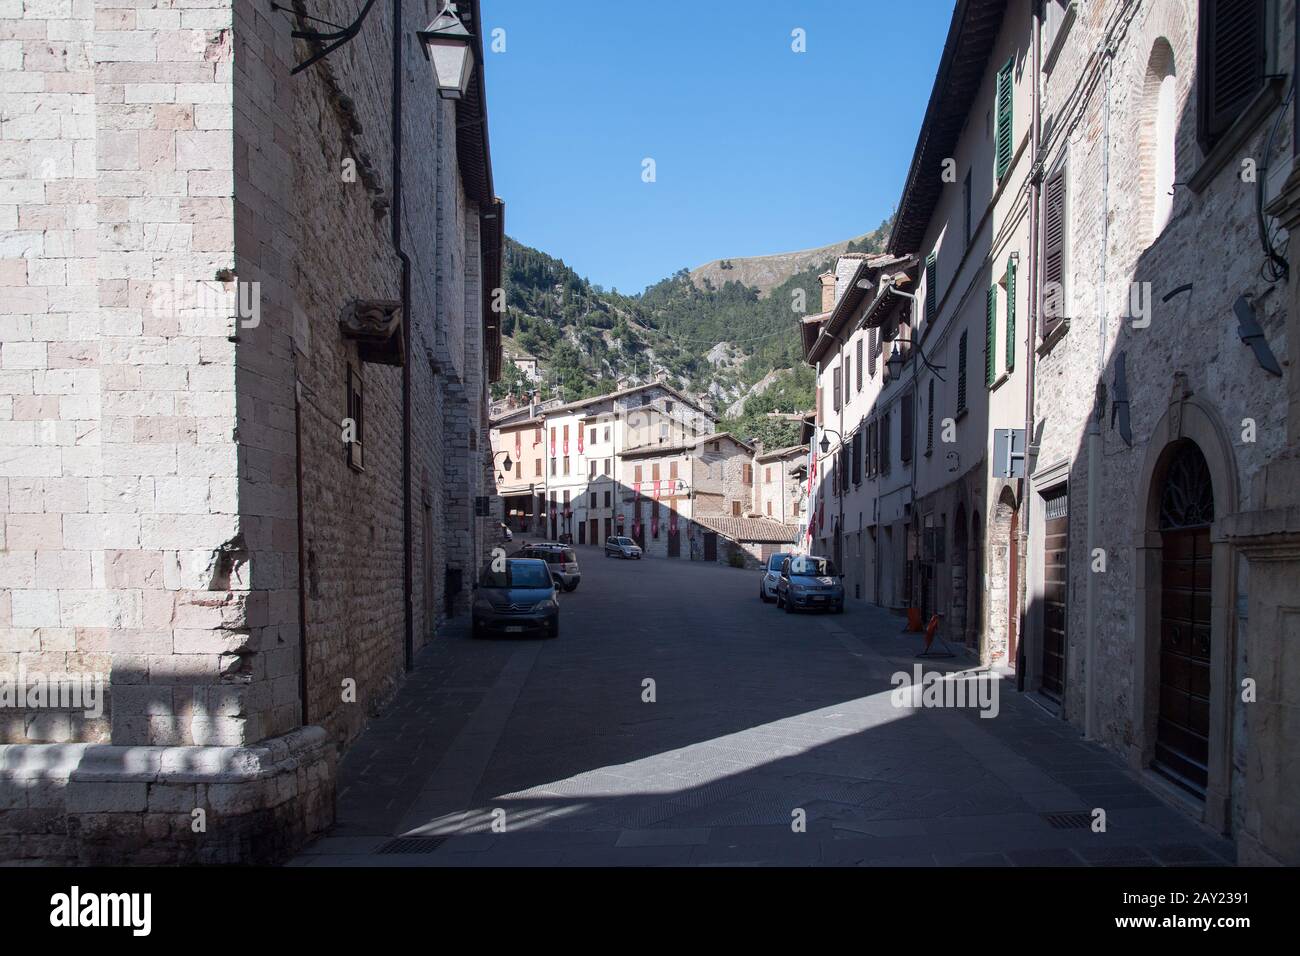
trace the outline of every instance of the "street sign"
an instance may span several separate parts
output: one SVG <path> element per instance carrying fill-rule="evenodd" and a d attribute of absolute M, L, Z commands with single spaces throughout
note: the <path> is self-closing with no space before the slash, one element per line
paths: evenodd
<path fill-rule="evenodd" d="M 994 434 L 993 473 L 995 477 L 1008 478 L 1022 478 L 1025 473 L 1025 429 L 995 429 Z"/>

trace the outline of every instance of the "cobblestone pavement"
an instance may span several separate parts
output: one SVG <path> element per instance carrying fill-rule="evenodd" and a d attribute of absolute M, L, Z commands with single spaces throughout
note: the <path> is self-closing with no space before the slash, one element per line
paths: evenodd
<path fill-rule="evenodd" d="M 577 592 L 562 595 L 562 632 L 558 640 L 471 640 L 461 627 L 425 650 L 394 704 L 372 724 L 341 762 L 337 825 L 290 865 L 1084 865 L 1216 864 L 1233 860 L 1233 848 L 1146 790 L 1120 762 L 1004 683 L 996 718 L 981 718 L 974 708 L 895 708 L 890 677 L 915 665 L 919 638 L 900 634 L 899 619 L 874 608 L 852 604 L 844 615 L 788 615 L 758 601 L 756 573 L 686 561 L 620 562 L 580 548 L 584 579 Z M 1085 813 L 1106 810 L 1106 833 L 1052 819 L 1055 814 Z M 643 702 L 644 680 L 654 680 L 655 702 Z M 927 668 L 959 671 L 962 663 L 926 662 Z M 792 827 L 798 809 L 807 817 L 804 833 Z"/>

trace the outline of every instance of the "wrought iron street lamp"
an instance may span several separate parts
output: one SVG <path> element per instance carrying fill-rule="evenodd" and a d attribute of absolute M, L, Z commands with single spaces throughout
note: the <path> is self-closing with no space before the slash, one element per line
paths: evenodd
<path fill-rule="evenodd" d="M 459 16 L 454 1 L 445 4 L 439 14 L 424 30 L 417 33 L 426 57 L 430 61 L 440 96 L 449 99 L 461 99 L 467 91 L 474 64 L 472 48 L 473 35 L 466 29 Z"/>

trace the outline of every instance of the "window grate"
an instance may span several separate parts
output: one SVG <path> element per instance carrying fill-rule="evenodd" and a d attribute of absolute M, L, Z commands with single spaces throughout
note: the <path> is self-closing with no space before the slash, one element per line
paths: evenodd
<path fill-rule="evenodd" d="M 397 837 L 381 845 L 375 852 L 380 855 L 397 854 L 426 854 L 434 852 L 445 842 L 446 837 Z"/>

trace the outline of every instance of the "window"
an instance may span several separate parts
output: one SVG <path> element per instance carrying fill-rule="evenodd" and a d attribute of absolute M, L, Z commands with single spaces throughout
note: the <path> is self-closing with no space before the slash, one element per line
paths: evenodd
<path fill-rule="evenodd" d="M 963 185 L 964 229 L 964 245 L 967 249 L 971 244 L 973 224 L 972 219 L 972 172 L 968 169 Z"/>
<path fill-rule="evenodd" d="M 842 406 L 842 397 L 841 368 L 838 364 L 832 371 L 833 409 L 837 412 L 841 410 Z"/>
<path fill-rule="evenodd" d="M 849 399 L 852 385 L 851 374 L 851 358 L 846 354 L 843 359 L 843 381 L 844 399 L 846 403 Z"/>
<path fill-rule="evenodd" d="M 660 466 L 658 462 L 654 462 L 651 467 L 652 471 L 651 476 L 652 480 L 656 481 L 660 479 Z"/>
<path fill-rule="evenodd" d="M 862 454 L 863 430 L 861 427 L 853 434 L 852 447 L 852 481 L 855 486 L 860 485 L 862 480 Z"/>
<path fill-rule="evenodd" d="M 879 333 L 880 331 L 878 327 L 871 327 L 869 334 L 869 346 L 868 350 L 869 370 L 869 375 L 874 378 L 876 374 L 877 364 L 877 359 L 880 353 L 880 342 Z"/>
<path fill-rule="evenodd" d="M 864 344 L 863 340 L 860 336 L 856 343 L 855 349 L 856 353 L 856 391 L 861 392 L 863 388 L 863 358 Z"/>
<path fill-rule="evenodd" d="M 963 331 L 959 339 L 958 350 L 957 408 L 955 413 L 959 416 L 966 410 L 967 394 L 967 367 L 968 331 Z"/>
<path fill-rule="evenodd" d="M 1149 59 L 1144 84 L 1140 136 L 1141 182 L 1146 193 L 1142 205 L 1149 227 L 1147 241 L 1154 240 L 1162 232 L 1172 214 L 1176 158 L 1176 80 L 1172 48 L 1163 36 L 1154 43 Z"/>
<path fill-rule="evenodd" d="M 1067 167 L 1063 166 L 1048 178 L 1044 188 L 1042 293 L 1043 297 L 1041 337 L 1048 338 L 1065 320 L 1065 287 Z"/>
<path fill-rule="evenodd" d="M 590 507 L 594 509 L 597 507 L 597 492 L 590 492 Z"/>
<path fill-rule="evenodd" d="M 569 456 L 564 456 L 563 461 L 563 475 L 570 475 L 570 460 Z"/>
<path fill-rule="evenodd" d="M 606 476 L 611 475 L 612 459 L 607 458 L 604 462 L 603 473 Z"/>
<path fill-rule="evenodd" d="M 634 481 L 638 483 L 642 481 L 643 470 L 643 466 L 637 464 L 634 468 Z"/>
<path fill-rule="evenodd" d="M 348 465 L 355 470 L 363 471 L 364 412 L 362 379 L 359 372 L 349 364 L 347 369 L 346 390 L 346 415 L 353 425 L 352 440 L 346 443 L 345 458 Z"/>
<path fill-rule="evenodd" d="M 880 433 L 879 472 L 884 475 L 889 474 L 891 469 L 890 431 L 891 423 L 891 413 L 887 410 L 880 419 Z"/>
<path fill-rule="evenodd" d="M 553 457 L 550 460 L 550 475 L 554 477 L 557 473 L 557 459 Z"/>
<path fill-rule="evenodd" d="M 988 289 L 986 299 L 985 371 L 986 386 L 991 387 L 996 379 L 996 359 L 995 352 L 997 317 L 997 285 L 993 285 Z"/>
<path fill-rule="evenodd" d="M 1013 256 L 1008 259 L 1005 276 L 1006 298 L 1005 369 L 1008 374 L 1014 370 L 1016 355 L 1016 274 L 1017 265 L 1016 258 Z"/>
<path fill-rule="evenodd" d="M 541 458 L 537 458 L 535 461 L 535 476 L 538 477 L 542 476 L 543 472 L 543 463 Z"/>
<path fill-rule="evenodd" d="M 900 438 L 900 459 L 904 462 L 911 462 L 914 439 L 914 409 L 915 395 L 914 391 L 910 391 L 901 399 L 900 412 L 901 419 Z"/>
<path fill-rule="evenodd" d="M 927 407 L 926 444 L 926 455 L 931 454 L 933 449 L 934 420 L 935 381 L 932 377 L 928 384 Z"/>
<path fill-rule="evenodd" d="M 747 463 L 743 465 L 742 472 L 743 476 L 742 480 L 745 485 L 753 485 L 753 466 Z"/>
<path fill-rule="evenodd" d="M 672 461 L 669 465 L 669 475 L 670 479 L 675 480 L 678 478 L 678 461 Z"/>
<path fill-rule="evenodd" d="M 611 491 L 604 491 L 604 508 L 611 508 Z"/>
<path fill-rule="evenodd" d="M 770 466 L 766 466 L 764 473 L 764 484 L 771 484 L 771 470 Z"/>
<path fill-rule="evenodd" d="M 766 503 L 766 512 L 769 517 L 772 515 L 772 503 L 769 499 Z"/>
<path fill-rule="evenodd" d="M 937 307 L 937 254 L 933 252 L 927 256 L 925 268 L 926 293 L 925 306 L 925 318 L 927 325 L 933 321 Z"/>
<path fill-rule="evenodd" d="M 543 440 L 543 430 L 542 426 L 537 426 L 535 430 L 534 437 L 534 444 L 540 444 Z"/>
<path fill-rule="evenodd" d="M 731 503 L 731 510 L 732 516 L 740 517 L 741 513 L 741 502 L 734 499 Z"/>
<path fill-rule="evenodd" d="M 589 444 L 594 445 L 597 443 L 597 429 L 593 427 L 589 429 Z"/>
<path fill-rule="evenodd" d="M 865 457 L 865 466 L 867 478 L 874 477 L 877 472 L 878 458 L 878 423 L 874 420 L 867 425 L 867 431 Z"/>
<path fill-rule="evenodd" d="M 1265 0 L 1200 0 L 1199 12 L 1197 122 L 1199 144 L 1208 153 L 1230 128 L 1264 85 L 1267 56 L 1265 24 Z"/>
<path fill-rule="evenodd" d="M 994 144 L 996 177 L 999 182 L 1004 178 L 1010 166 L 1014 147 L 1013 130 L 1013 57 L 997 73 L 995 92 L 995 140 Z"/>
<path fill-rule="evenodd" d="M 611 428 L 607 424 L 604 428 L 603 437 L 604 441 L 606 442 L 610 441 L 611 435 Z"/>

